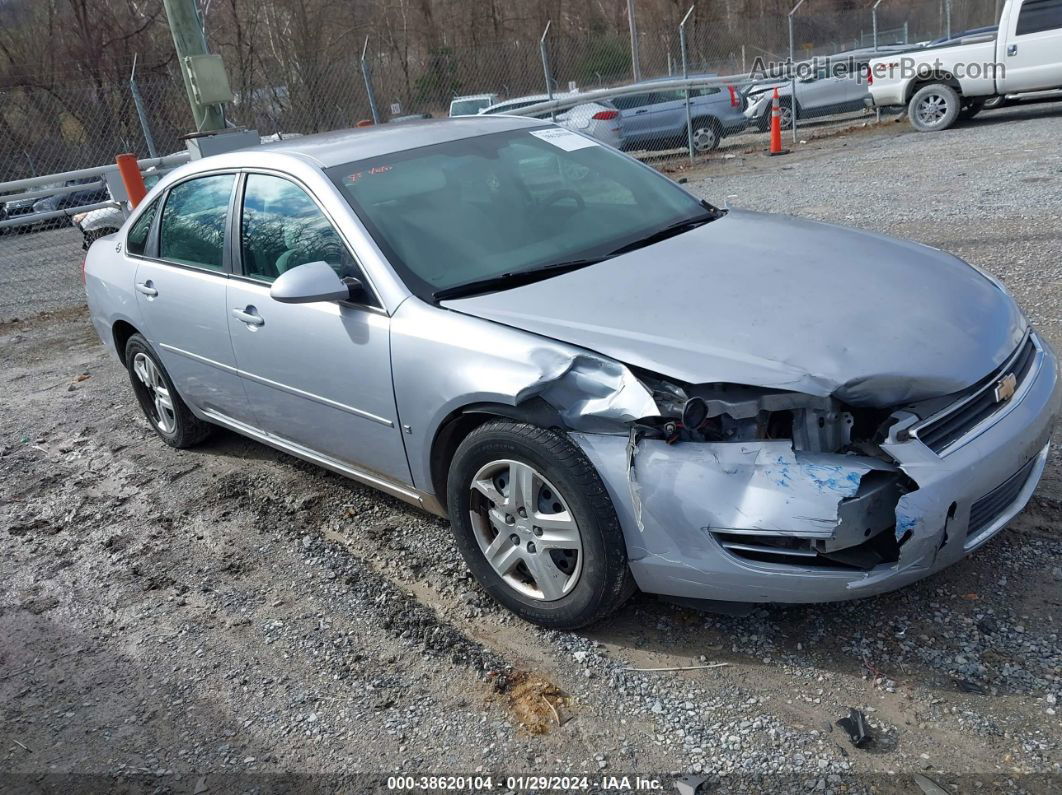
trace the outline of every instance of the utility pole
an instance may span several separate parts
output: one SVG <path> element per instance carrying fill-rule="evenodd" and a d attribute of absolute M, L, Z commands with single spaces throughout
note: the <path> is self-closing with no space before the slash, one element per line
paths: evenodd
<path fill-rule="evenodd" d="M 627 5 L 631 44 L 632 73 L 634 82 L 641 82 L 641 77 L 639 47 L 637 27 L 635 11 L 635 0 L 627 0 Z"/>
<path fill-rule="evenodd" d="M 189 102 L 197 130 L 203 132 L 216 131 L 226 129 L 221 104 L 201 104 L 198 100 L 193 84 L 194 80 L 187 58 L 208 55 L 206 38 L 196 6 L 195 0 L 162 0 L 168 20 Z"/>

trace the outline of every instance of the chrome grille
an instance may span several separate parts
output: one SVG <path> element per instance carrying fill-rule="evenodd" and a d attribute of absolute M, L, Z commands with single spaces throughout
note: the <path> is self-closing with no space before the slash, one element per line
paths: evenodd
<path fill-rule="evenodd" d="M 933 451 L 939 454 L 1006 405 L 1006 401 L 996 401 L 995 389 L 1001 378 L 1012 372 L 1016 380 L 1016 389 L 1020 389 L 1031 373 L 1036 358 L 1037 348 L 1032 336 L 1028 335 L 1006 364 L 972 388 L 949 408 L 915 428 L 913 434 Z"/>

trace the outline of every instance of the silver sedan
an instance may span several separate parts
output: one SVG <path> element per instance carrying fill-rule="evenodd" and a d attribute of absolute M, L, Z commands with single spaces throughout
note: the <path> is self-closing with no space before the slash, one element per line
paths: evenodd
<path fill-rule="evenodd" d="M 93 324 L 129 373 L 132 389 L 152 427 L 166 444 L 188 448 L 220 425 L 450 518 L 457 546 L 484 589 L 520 616 L 551 628 L 581 627 L 616 610 L 636 588 L 694 604 L 829 601 L 877 594 L 930 575 L 986 542 L 1025 505 L 1041 475 L 1060 398 L 1056 359 L 997 281 L 942 251 L 862 232 L 790 218 L 715 208 L 646 166 L 582 134 L 536 120 L 483 116 L 306 137 L 200 160 L 164 176 L 118 232 L 95 241 L 87 255 L 86 285 Z"/>

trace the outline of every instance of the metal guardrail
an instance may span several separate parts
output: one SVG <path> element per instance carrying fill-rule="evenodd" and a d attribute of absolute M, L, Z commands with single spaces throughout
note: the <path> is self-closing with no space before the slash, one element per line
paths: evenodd
<path fill-rule="evenodd" d="M 113 198 L 46 212 L 25 213 L 0 221 L 0 229 L 30 226 L 51 220 L 107 207 L 120 207 L 125 198 L 124 190 L 115 164 L 100 166 L 0 183 L 0 204 L 15 201 L 45 198 L 95 190 L 105 186 Z M 165 156 L 138 160 L 138 166 L 142 174 L 150 169 L 155 174 L 162 174 L 188 161 L 191 157 L 189 152 L 179 152 Z M 97 176 L 97 181 L 49 188 L 45 186 L 72 180 L 88 179 Z"/>

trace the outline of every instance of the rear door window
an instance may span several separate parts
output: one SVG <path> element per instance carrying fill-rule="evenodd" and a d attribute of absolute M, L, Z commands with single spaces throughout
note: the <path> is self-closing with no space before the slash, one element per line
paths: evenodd
<path fill-rule="evenodd" d="M 201 177 L 183 182 L 170 189 L 162 212 L 159 236 L 159 257 L 174 262 L 218 271 L 222 270 L 226 223 L 229 203 L 235 175 L 226 174 Z"/>
<path fill-rule="evenodd" d="M 1026 0 L 1021 7 L 1016 27 L 1015 35 L 1022 35 L 1057 29 L 1062 29 L 1062 0 Z"/>
<path fill-rule="evenodd" d="M 650 98 L 650 94 L 639 94 L 635 95 L 619 96 L 612 98 L 612 103 L 618 108 L 622 110 L 634 109 L 648 104 Z"/>

